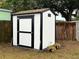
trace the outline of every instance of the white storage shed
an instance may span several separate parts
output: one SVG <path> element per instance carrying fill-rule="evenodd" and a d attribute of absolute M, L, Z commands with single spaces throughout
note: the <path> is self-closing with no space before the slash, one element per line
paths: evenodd
<path fill-rule="evenodd" d="M 43 9 L 38 9 L 32 10 L 22 11 L 14 13 L 13 14 L 13 45 L 15 46 L 19 46 L 32 48 L 40 50 L 44 49 L 51 45 L 55 44 L 55 15 L 51 12 L 49 8 L 45 8 Z"/>

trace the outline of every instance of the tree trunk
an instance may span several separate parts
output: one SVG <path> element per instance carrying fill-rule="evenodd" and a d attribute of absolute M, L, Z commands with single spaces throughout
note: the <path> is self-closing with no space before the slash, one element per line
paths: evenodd
<path fill-rule="evenodd" d="M 71 15 L 66 15 L 65 17 L 66 21 L 71 21 Z"/>
<path fill-rule="evenodd" d="M 71 18 L 73 10 L 68 10 L 70 11 L 66 13 L 62 11 L 61 13 L 66 20 L 67 21 L 71 21 L 72 19 Z"/>

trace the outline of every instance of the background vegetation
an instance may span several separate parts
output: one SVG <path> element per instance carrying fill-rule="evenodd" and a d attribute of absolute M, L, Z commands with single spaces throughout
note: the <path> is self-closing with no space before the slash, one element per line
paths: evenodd
<path fill-rule="evenodd" d="M 72 12 L 76 9 L 78 9 L 76 11 L 76 13 L 79 8 L 79 0 L 3 0 L 2 2 L 4 3 L 1 3 L 1 8 L 5 8 L 13 10 L 13 12 L 24 10 L 32 9 L 43 8 L 50 8 L 55 15 L 57 14 L 54 12 L 60 12 L 61 13 L 63 17 L 66 17 L 64 18 L 68 21 L 71 21 Z M 76 16 L 76 15 L 77 14 L 73 15 Z"/>

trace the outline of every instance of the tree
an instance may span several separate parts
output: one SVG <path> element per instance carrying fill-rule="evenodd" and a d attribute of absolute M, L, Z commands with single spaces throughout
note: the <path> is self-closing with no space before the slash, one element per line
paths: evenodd
<path fill-rule="evenodd" d="M 50 8 L 52 12 L 56 15 L 55 11 L 56 12 L 60 12 L 64 18 L 68 21 L 71 21 L 72 12 L 76 9 L 79 9 L 79 0 L 6 0 L 6 1 L 3 5 L 2 7 L 5 8 L 12 9 L 14 12 L 24 10 L 30 9 L 43 8 Z"/>
<path fill-rule="evenodd" d="M 31 9 L 35 8 L 37 5 L 35 0 L 6 0 L 4 4 L 3 3 L 2 8 L 12 9 L 13 12 L 24 10 Z"/>
<path fill-rule="evenodd" d="M 64 18 L 68 21 L 71 21 L 72 12 L 76 9 L 79 9 L 79 0 L 40 0 L 41 4 L 40 2 L 41 7 L 49 8 L 53 11 L 55 12 L 56 11 L 61 13 L 63 17 L 66 17 Z"/>

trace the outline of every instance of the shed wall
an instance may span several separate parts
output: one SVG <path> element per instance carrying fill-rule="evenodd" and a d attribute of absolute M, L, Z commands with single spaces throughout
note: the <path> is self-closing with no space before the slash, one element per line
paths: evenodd
<path fill-rule="evenodd" d="M 13 16 L 13 45 L 17 46 L 17 16 Z"/>
<path fill-rule="evenodd" d="M 55 17 L 53 13 L 52 15 L 52 12 L 50 10 L 43 13 L 43 49 L 49 46 L 54 44 L 55 42 Z M 50 18 L 49 16 L 48 18 L 48 14 L 51 14 Z"/>
<path fill-rule="evenodd" d="M 34 14 L 34 48 L 36 49 L 40 49 L 40 14 Z"/>
<path fill-rule="evenodd" d="M 40 14 L 34 14 L 34 47 L 35 49 L 39 49 L 40 47 Z M 17 46 L 17 16 L 13 16 L 13 45 Z M 22 14 L 22 16 L 23 16 L 23 15 Z"/>

